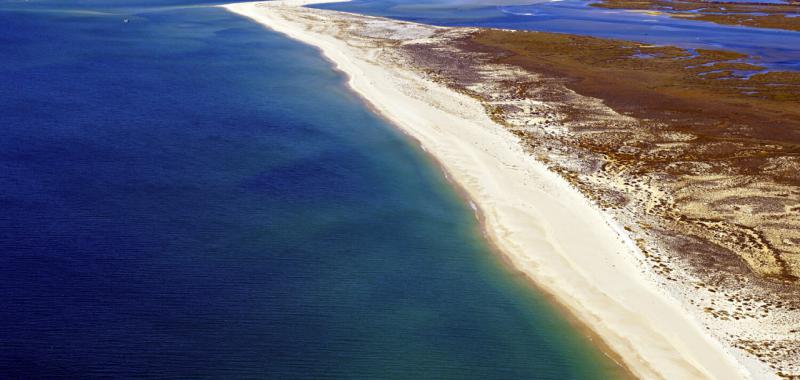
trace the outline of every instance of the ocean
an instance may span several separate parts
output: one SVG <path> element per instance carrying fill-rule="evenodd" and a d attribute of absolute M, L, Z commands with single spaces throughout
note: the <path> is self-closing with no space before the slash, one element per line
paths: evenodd
<path fill-rule="evenodd" d="M 0 1 L 0 309 L 0 377 L 9 379 L 62 378 L 369 379 L 614 379 L 623 372 L 549 301 L 487 246 L 472 211 L 425 153 L 372 111 L 346 87 L 345 80 L 317 51 L 218 8 L 176 1 Z"/>

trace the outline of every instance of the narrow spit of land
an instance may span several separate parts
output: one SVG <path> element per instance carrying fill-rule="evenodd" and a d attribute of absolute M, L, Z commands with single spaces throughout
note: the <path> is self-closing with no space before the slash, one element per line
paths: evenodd
<path fill-rule="evenodd" d="M 669 156 L 701 149 L 722 154 L 730 142 L 712 140 L 712 145 L 692 145 L 699 137 L 692 133 L 655 128 L 667 119 L 645 119 L 645 114 L 669 114 L 670 110 L 616 110 L 596 98 L 579 93 L 575 82 L 599 89 L 604 87 L 577 75 L 581 56 L 557 58 L 557 46 L 571 41 L 557 41 L 549 52 L 554 60 L 537 68 L 525 63 L 536 61 L 517 45 L 502 45 L 500 40 L 520 37 L 519 45 L 535 44 L 522 32 L 489 31 L 472 28 L 444 28 L 302 7 L 303 1 L 231 4 L 226 7 L 300 41 L 316 46 L 341 70 L 350 76 L 349 86 L 434 156 L 481 209 L 487 234 L 512 263 L 552 294 L 604 340 L 635 374 L 643 378 L 773 378 L 790 375 L 796 368 L 790 352 L 792 334 L 781 329 L 796 316 L 788 303 L 775 304 L 761 291 L 776 283 L 779 300 L 790 291 L 793 277 L 786 255 L 769 258 L 748 229 L 731 222 L 709 219 L 689 220 L 695 233 L 682 240 L 666 221 L 682 193 L 671 193 L 670 174 L 636 171 L 624 165 L 646 150 L 682 167 L 682 160 Z M 677 60 L 696 60 L 699 65 L 735 59 L 722 52 L 677 53 L 640 46 L 627 52 L 644 61 L 644 55 Z M 720 182 L 730 189 L 743 188 L 697 171 L 716 167 L 713 163 L 685 162 L 698 175 L 707 175 L 704 188 L 689 188 L 701 195 Z M 642 87 L 630 86 L 631 99 L 653 100 L 661 95 L 634 96 Z M 704 241 L 700 231 L 712 231 L 723 239 Z M 558 72 L 557 63 L 572 60 L 572 71 Z M 713 83 L 705 87 L 706 94 L 725 93 Z M 766 340 L 774 355 L 766 358 L 760 348 Z M 718 264 L 713 257 L 718 253 L 713 246 L 727 254 Z M 653 86 L 669 81 L 670 71 Z M 688 114 L 673 119 L 686 121 L 693 118 Z M 585 62 L 602 68 L 602 60 Z M 575 51 L 586 47 L 572 41 Z M 699 75 L 684 66 L 687 75 Z M 730 240 L 737 245 L 719 246 Z M 734 96 L 751 96 L 749 91 Z"/>

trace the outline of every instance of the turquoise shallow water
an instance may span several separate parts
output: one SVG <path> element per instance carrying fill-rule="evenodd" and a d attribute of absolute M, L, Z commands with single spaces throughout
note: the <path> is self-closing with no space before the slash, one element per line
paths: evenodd
<path fill-rule="evenodd" d="M 0 112 L 0 301 L 0 374 L 5 378 L 127 378 L 412 379 L 610 379 L 620 371 L 519 275 L 502 264 L 481 238 L 473 215 L 428 158 L 354 96 L 318 52 L 218 8 L 157 8 L 158 2 L 121 4 L 85 1 L 78 4 L 35 2 L 35 12 L 21 2 L 6 2 L 0 14 Z"/>

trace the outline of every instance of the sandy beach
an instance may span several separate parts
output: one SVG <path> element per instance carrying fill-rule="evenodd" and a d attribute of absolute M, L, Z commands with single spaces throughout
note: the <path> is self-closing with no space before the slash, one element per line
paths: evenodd
<path fill-rule="evenodd" d="M 635 258 L 641 256 L 636 245 L 621 226 L 557 174 L 552 172 L 524 150 L 517 138 L 492 120 L 478 101 L 427 78 L 410 67 L 403 67 L 381 59 L 381 47 L 347 39 L 348 33 L 339 33 L 351 17 L 366 20 L 378 31 L 417 40 L 431 37 L 437 28 L 416 24 L 302 8 L 312 0 L 228 4 L 225 8 L 299 41 L 317 47 L 335 66 L 349 77 L 349 86 L 379 113 L 415 140 L 440 163 L 454 182 L 459 185 L 480 211 L 486 234 L 515 267 L 528 276 L 540 287 L 551 294 L 583 323 L 594 331 L 637 377 L 645 379 L 767 379 L 776 377 L 753 362 L 741 362 L 731 348 L 714 338 L 691 311 L 652 280 L 652 274 Z"/>

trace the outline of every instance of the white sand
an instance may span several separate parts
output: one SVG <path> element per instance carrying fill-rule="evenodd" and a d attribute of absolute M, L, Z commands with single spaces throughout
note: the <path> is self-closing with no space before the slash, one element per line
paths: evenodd
<path fill-rule="evenodd" d="M 439 161 L 456 183 L 461 186 L 482 212 L 486 233 L 517 268 L 554 296 L 605 341 L 638 377 L 649 379 L 713 379 L 772 378 L 765 373 L 752 373 L 735 361 L 728 348 L 712 338 L 690 313 L 651 281 L 634 257 L 641 254 L 620 228 L 567 182 L 525 153 L 515 137 L 489 119 L 479 102 L 426 79 L 409 69 L 375 62 L 375 48 L 348 44 L 339 37 L 319 31 L 319 19 L 299 17 L 297 6 L 313 1 L 279 1 L 266 3 L 244 3 L 225 5 L 228 10 L 243 15 L 292 38 L 316 47 L 343 72 L 349 76 L 349 85 L 379 112 L 416 140 Z M 329 19 L 337 18 L 337 12 L 329 12 Z"/>

